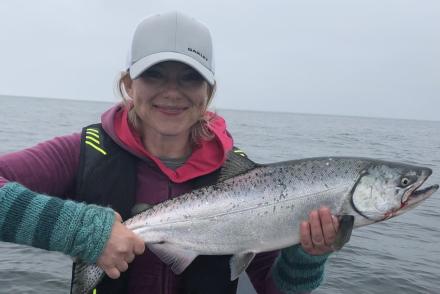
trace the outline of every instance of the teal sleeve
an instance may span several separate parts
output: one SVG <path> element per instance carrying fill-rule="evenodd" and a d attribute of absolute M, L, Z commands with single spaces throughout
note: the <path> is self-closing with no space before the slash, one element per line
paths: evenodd
<path fill-rule="evenodd" d="M 301 245 L 295 245 L 290 247 L 283 249 L 274 264 L 272 271 L 272 278 L 275 284 L 283 293 L 290 294 L 308 292 L 318 287 L 323 280 L 324 272 L 324 266 L 329 255 L 329 254 L 314 256 L 310 255 L 303 251 Z"/>
<path fill-rule="evenodd" d="M 0 241 L 10 242 L 27 245 L 52 251 L 58 251 L 90 263 L 95 263 L 105 247 L 106 243 L 110 236 L 115 216 L 114 211 L 110 208 L 101 207 L 96 205 L 89 205 L 36 193 L 17 183 L 8 183 L 0 188 Z"/>

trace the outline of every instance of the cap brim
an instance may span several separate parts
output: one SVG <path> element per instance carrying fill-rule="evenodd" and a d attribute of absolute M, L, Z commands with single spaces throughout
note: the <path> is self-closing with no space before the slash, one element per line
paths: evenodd
<path fill-rule="evenodd" d="M 214 74 L 202 64 L 192 58 L 180 53 L 172 52 L 159 52 L 161 53 L 152 54 L 139 60 L 132 65 L 129 69 L 131 79 L 135 79 L 139 77 L 143 72 L 152 66 L 161 62 L 168 61 L 176 61 L 184 63 L 193 68 L 201 74 L 206 80 L 210 85 L 214 85 L 215 81 Z"/>

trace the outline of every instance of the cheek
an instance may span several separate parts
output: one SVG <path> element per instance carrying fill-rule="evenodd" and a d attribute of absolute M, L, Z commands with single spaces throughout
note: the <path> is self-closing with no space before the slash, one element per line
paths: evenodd
<path fill-rule="evenodd" d="M 195 112 L 197 113 L 197 118 L 202 118 L 205 113 L 207 109 L 207 99 L 205 98 L 199 102 L 198 105 L 195 106 L 196 110 Z"/>
<path fill-rule="evenodd" d="M 204 113 L 207 107 L 207 101 L 208 99 L 205 92 L 199 91 L 195 91 L 191 92 L 187 92 L 183 95 L 191 102 L 192 106 L 191 108 L 192 108 L 191 112 L 200 115 Z"/>
<path fill-rule="evenodd" d="M 133 81 L 133 82 L 131 90 L 133 95 L 132 98 L 138 100 L 143 100 L 147 99 L 155 94 L 155 89 L 140 79 L 137 79 Z"/>
<path fill-rule="evenodd" d="M 143 113 L 145 110 L 145 106 L 144 106 L 146 103 L 145 99 L 143 99 L 139 96 L 135 95 L 133 98 L 133 106 L 135 110 L 135 111 L 138 115 L 142 115 L 142 111 Z"/>
<path fill-rule="evenodd" d="M 208 96 L 207 91 L 205 88 L 204 90 L 198 91 L 194 97 L 194 104 L 201 109 L 202 109 L 206 108 L 208 101 Z"/>
<path fill-rule="evenodd" d="M 195 107 L 196 107 L 199 113 L 203 114 L 207 107 L 205 106 L 207 106 L 206 101 L 206 97 L 205 99 L 201 99 L 198 103 L 196 103 Z"/>
<path fill-rule="evenodd" d="M 199 107 L 203 108 L 207 105 L 210 91 L 209 88 L 209 87 L 206 82 L 202 85 L 204 86 L 200 86 L 196 89 L 187 93 L 190 96 L 188 97 L 192 97 L 193 103 Z"/>
<path fill-rule="evenodd" d="M 140 93 L 138 93 L 132 97 L 133 99 L 133 106 L 134 110 L 139 118 L 142 118 L 142 120 L 149 116 L 149 113 L 152 111 L 150 103 L 151 99 L 148 97 L 144 95 L 140 95 Z"/>

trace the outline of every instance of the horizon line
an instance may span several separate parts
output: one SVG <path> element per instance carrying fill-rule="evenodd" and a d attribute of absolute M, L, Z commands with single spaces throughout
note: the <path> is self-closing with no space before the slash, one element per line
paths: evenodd
<path fill-rule="evenodd" d="M 440 122 L 440 120 L 426 119 L 409 118 L 393 117 L 369 116 L 359 115 L 339 114 L 331 113 L 318 113 L 296 112 L 285 111 L 269 110 L 250 109 L 232 108 L 219 108 L 215 107 L 216 109 L 230 111 L 253 112 L 270 113 L 293 114 L 299 115 L 330 116 L 335 116 L 355 118 L 370 119 L 400 120 L 412 121 L 433 122 Z M 58 100 L 77 101 L 89 102 L 112 103 L 116 103 L 120 101 L 103 100 L 99 100 L 87 98 L 68 98 L 52 97 L 30 96 L 25 95 L 5 94 L 0 94 L 0 98 L 5 97 L 27 98 L 34 99 Z"/>

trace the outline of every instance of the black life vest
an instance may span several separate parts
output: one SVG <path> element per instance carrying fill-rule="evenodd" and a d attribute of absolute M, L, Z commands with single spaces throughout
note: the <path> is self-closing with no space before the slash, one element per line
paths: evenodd
<path fill-rule="evenodd" d="M 137 170 L 137 164 L 140 159 L 132 155 L 116 144 L 104 130 L 99 123 L 83 128 L 81 138 L 80 163 L 77 177 L 76 192 L 80 201 L 106 206 L 110 206 L 121 214 L 124 221 L 131 216 L 130 212 L 135 202 Z M 229 255 L 225 256 L 198 256 L 182 274 L 183 285 L 185 290 L 182 294 L 221 294 L 236 293 L 238 279 L 230 282 Z M 221 170 L 233 165 L 232 174 L 228 170 L 227 177 L 244 171 L 254 165 L 250 160 L 238 169 L 236 167 L 236 159 L 242 160 L 247 158 L 244 153 L 235 148 L 228 154 L 228 159 L 222 168 L 212 173 L 198 178 L 191 181 L 192 187 L 197 188 L 213 184 L 225 176 Z M 119 279 L 111 279 L 106 276 L 97 287 L 97 294 L 120 294 L 127 293 L 128 272 L 124 272 Z M 75 263 L 72 270 L 72 282 L 73 280 Z"/>

